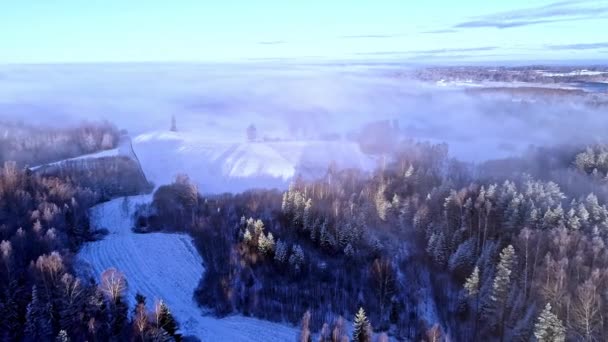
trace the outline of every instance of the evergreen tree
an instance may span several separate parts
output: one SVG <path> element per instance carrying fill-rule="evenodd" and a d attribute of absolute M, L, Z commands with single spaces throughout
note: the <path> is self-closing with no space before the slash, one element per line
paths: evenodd
<path fill-rule="evenodd" d="M 165 302 L 161 300 L 158 303 L 156 309 L 157 327 L 165 331 L 177 341 L 181 341 L 181 335 L 177 333 L 179 327 L 177 322 L 173 316 Z"/>
<path fill-rule="evenodd" d="M 366 316 L 365 310 L 361 307 L 355 316 L 354 322 L 353 335 L 353 342 L 371 342 L 372 337 L 370 333 L 370 328 L 371 326 Z"/>
<path fill-rule="evenodd" d="M 283 241 L 282 240 L 278 240 L 276 244 L 276 249 L 274 259 L 277 262 L 282 264 L 288 261 L 287 258 L 288 252 L 288 248 L 287 244 Z"/>
<path fill-rule="evenodd" d="M 565 341 L 565 329 L 561 321 L 552 311 L 551 304 L 547 303 L 544 309 L 539 316 L 534 328 L 534 335 L 539 342 L 561 342 Z"/>
<path fill-rule="evenodd" d="M 479 292 L 479 269 L 476 265 L 475 267 L 472 274 L 467 278 L 465 283 L 464 286 L 466 293 L 468 297 L 476 297 Z"/>
<path fill-rule="evenodd" d="M 504 312 L 507 299 L 511 284 L 512 272 L 515 262 L 516 255 L 513 246 L 509 245 L 502 250 L 500 254 L 500 259 L 492 286 L 492 290 L 490 298 L 491 301 L 489 306 L 490 316 L 494 319 L 490 322 L 492 326 L 497 324 L 499 337 L 502 340 L 504 336 Z"/>
<path fill-rule="evenodd" d="M 26 340 L 35 341 L 47 341 L 51 339 L 53 335 L 53 330 L 52 326 L 50 305 L 45 304 L 40 298 L 37 287 L 34 285 L 32 289 L 32 299 L 27 307 L 25 331 Z"/>

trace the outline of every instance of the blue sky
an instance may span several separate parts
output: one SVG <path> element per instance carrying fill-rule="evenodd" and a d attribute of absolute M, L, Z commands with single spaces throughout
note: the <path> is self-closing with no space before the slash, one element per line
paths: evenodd
<path fill-rule="evenodd" d="M 410 1 L 406 0 L 314 0 L 302 1 L 272 0 L 216 1 L 194 0 L 4 0 L 0 6 L 0 63 L 134 62 L 139 61 L 231 61 L 277 59 L 316 60 L 393 60 L 419 62 L 448 61 L 490 61 L 581 60 L 608 61 L 608 0 L 570 1 L 519 0 L 503 1 L 462 0 L 458 1 L 442 0 Z"/>

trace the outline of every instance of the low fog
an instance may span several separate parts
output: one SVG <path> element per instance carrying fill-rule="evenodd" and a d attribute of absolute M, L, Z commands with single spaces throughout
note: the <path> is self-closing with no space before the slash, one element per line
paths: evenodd
<path fill-rule="evenodd" d="M 151 131 L 169 130 L 172 115 L 176 117 L 178 129 L 224 141 L 244 140 L 246 126 L 255 123 L 260 137 L 271 139 L 316 139 L 330 137 L 345 138 L 368 122 L 395 119 L 404 138 L 449 143 L 451 155 L 471 162 L 518 154 L 532 144 L 536 146 L 595 142 L 602 139 L 608 118 L 600 112 L 606 110 L 585 107 L 580 100 L 561 97 L 558 101 L 525 101 L 507 96 L 473 94 L 454 87 L 442 87 L 394 76 L 394 67 L 356 67 L 328 65 L 254 64 L 249 65 L 141 64 L 82 65 L 55 65 L 1 66 L 0 71 L 0 118 L 54 125 L 74 124 L 86 120 L 105 119 L 134 135 Z"/>

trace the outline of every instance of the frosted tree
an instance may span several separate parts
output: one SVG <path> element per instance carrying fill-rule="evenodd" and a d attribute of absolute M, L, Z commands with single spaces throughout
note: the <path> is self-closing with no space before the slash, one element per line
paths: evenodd
<path fill-rule="evenodd" d="M 512 273 L 516 257 L 514 249 L 512 245 L 509 245 L 502 250 L 500 254 L 500 259 L 492 286 L 492 291 L 490 297 L 490 308 L 491 316 L 494 318 L 493 323 L 498 323 L 498 332 L 502 340 L 504 332 L 504 311 L 511 283 Z"/>
<path fill-rule="evenodd" d="M 249 230 L 247 228 L 243 236 L 243 239 L 245 243 L 250 244 L 253 239 L 251 234 Z"/>
<path fill-rule="evenodd" d="M 311 230 L 313 225 L 312 214 L 311 212 L 312 208 L 312 199 L 309 198 L 305 203 L 304 207 L 303 220 L 303 226 L 305 230 Z"/>
<path fill-rule="evenodd" d="M 349 258 L 353 258 L 355 254 L 355 253 L 354 249 L 350 243 L 348 244 L 347 244 L 344 250 L 344 252 L 345 256 Z"/>
<path fill-rule="evenodd" d="M 102 138 L 101 145 L 101 149 L 108 150 L 106 149 L 110 149 L 114 147 L 114 140 L 113 136 L 107 133 L 105 133 Z"/>
<path fill-rule="evenodd" d="M 145 339 L 146 332 L 148 325 L 148 318 L 146 308 L 146 298 L 138 292 L 136 295 L 136 305 L 133 314 L 133 326 L 134 332 L 143 342 Z"/>
<path fill-rule="evenodd" d="M 157 328 L 162 329 L 168 333 L 171 336 L 177 337 L 180 336 L 177 332 L 179 328 L 178 324 L 165 302 L 161 300 L 156 303 L 155 312 L 156 320 L 156 324 Z"/>
<path fill-rule="evenodd" d="M 371 326 L 368 320 L 365 312 L 363 308 L 361 307 L 355 316 L 353 327 L 353 337 L 352 342 L 371 342 L 372 335 L 370 334 Z"/>
<path fill-rule="evenodd" d="M 534 335 L 538 342 L 561 342 L 565 341 L 565 329 L 562 323 L 556 315 L 552 311 L 551 305 L 548 302 L 545 307 L 539 316 L 534 328 Z"/>
<path fill-rule="evenodd" d="M 69 342 L 70 340 L 70 339 L 66 331 L 65 330 L 61 330 L 57 336 L 55 340 L 57 342 Z"/>
<path fill-rule="evenodd" d="M 464 286 L 464 288 L 468 297 L 476 297 L 479 292 L 479 269 L 476 265 L 472 273 L 466 280 Z"/>
<path fill-rule="evenodd" d="M 304 262 L 304 253 L 302 247 L 299 245 L 294 245 L 292 249 L 292 253 L 289 258 L 289 262 L 292 268 L 293 269 L 297 272 L 299 272 Z"/>
<path fill-rule="evenodd" d="M 288 252 L 288 248 L 287 244 L 283 241 L 282 240 L 278 240 L 276 244 L 276 247 L 274 259 L 276 262 L 281 263 L 281 264 L 286 262 L 288 257 L 287 258 Z"/>
<path fill-rule="evenodd" d="M 601 301 L 600 295 L 598 292 L 598 288 L 595 279 L 600 277 L 597 273 L 595 278 L 593 277 L 577 287 L 571 318 L 572 326 L 575 330 L 582 340 L 589 341 L 597 340 L 602 322 Z"/>
<path fill-rule="evenodd" d="M 258 249 L 261 254 L 266 255 L 267 255 L 273 252 L 275 247 L 275 242 L 272 233 L 268 233 L 266 237 L 262 232 L 259 236 L 258 241 Z"/>
<path fill-rule="evenodd" d="M 386 186 L 384 183 L 381 183 L 375 195 L 374 200 L 376 209 L 378 216 L 382 221 L 386 221 L 388 212 L 391 207 L 391 202 L 387 201 L 385 196 Z"/>

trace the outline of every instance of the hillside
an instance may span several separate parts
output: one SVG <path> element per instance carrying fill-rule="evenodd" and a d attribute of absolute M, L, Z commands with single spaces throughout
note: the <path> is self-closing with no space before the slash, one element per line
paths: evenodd
<path fill-rule="evenodd" d="M 133 140 L 133 148 L 149 181 L 158 186 L 171 183 L 177 174 L 186 174 L 195 181 L 203 193 L 239 192 L 252 188 L 286 188 L 292 178 L 300 176 L 306 179 L 322 176 L 326 173 L 330 165 L 334 165 L 337 169 L 356 168 L 370 171 L 375 165 L 373 158 L 363 153 L 355 143 L 340 141 L 298 141 L 252 142 L 212 141 L 205 138 L 204 134 L 173 132 L 155 132 L 137 136 Z"/>

